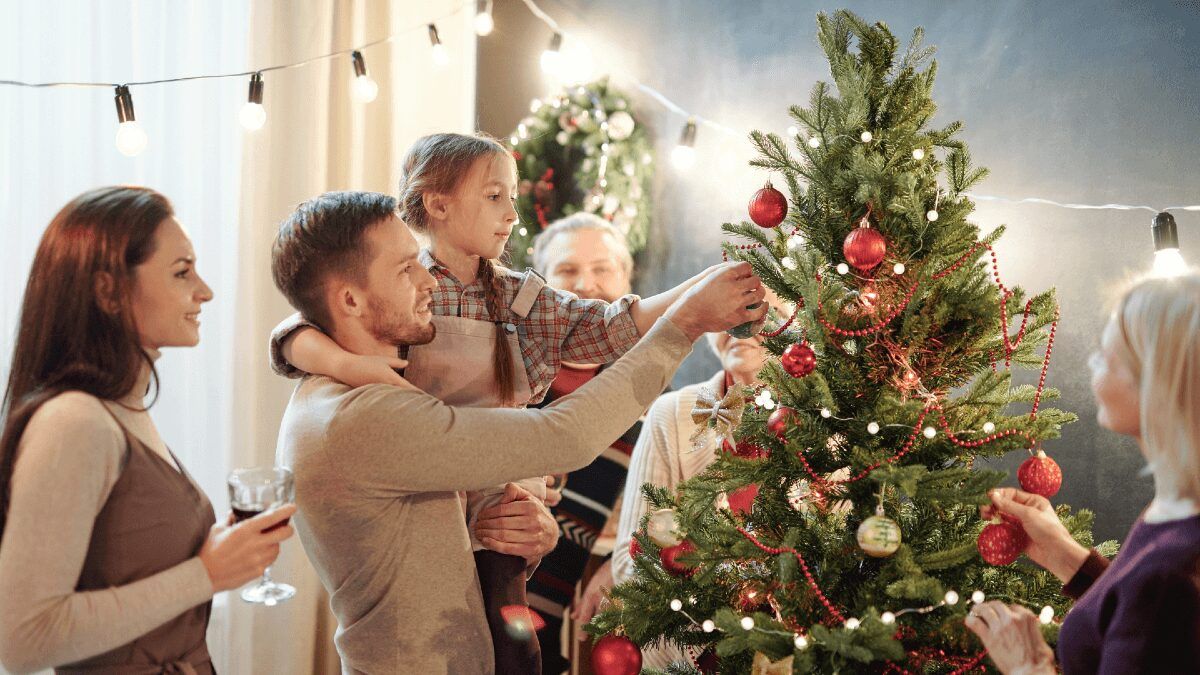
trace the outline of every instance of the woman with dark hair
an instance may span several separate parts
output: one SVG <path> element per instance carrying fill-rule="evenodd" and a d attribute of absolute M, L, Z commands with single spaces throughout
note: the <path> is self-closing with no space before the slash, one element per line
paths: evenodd
<path fill-rule="evenodd" d="M 213 294 L 196 272 L 193 248 L 164 195 L 142 187 L 109 187 L 86 192 L 69 203 L 54 218 L 41 239 L 27 283 L 4 403 L 5 414 L 0 453 L 0 659 L 9 670 L 25 672 L 51 667 L 66 673 L 213 673 L 204 639 L 213 593 L 237 587 L 259 575 L 278 555 L 279 543 L 293 534 L 286 522 L 295 506 L 277 509 L 235 525 L 216 525 L 211 503 L 161 440 L 144 403 L 152 378 L 158 386 L 154 362 L 160 348 L 198 344 L 200 308 Z"/>

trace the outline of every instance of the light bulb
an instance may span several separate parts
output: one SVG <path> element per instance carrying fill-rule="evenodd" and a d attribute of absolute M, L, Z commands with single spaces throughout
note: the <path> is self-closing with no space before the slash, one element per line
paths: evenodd
<path fill-rule="evenodd" d="M 570 41 L 561 51 L 561 55 L 558 66 L 558 77 L 565 84 L 573 84 L 591 81 L 595 76 L 596 72 L 595 58 L 590 48 L 575 38 Z"/>
<path fill-rule="evenodd" d="M 715 628 L 715 623 L 710 619 L 706 619 L 702 624 L 702 630 L 707 633 L 711 633 Z"/>
<path fill-rule="evenodd" d="M 916 160 L 922 160 L 925 156 L 925 150 L 921 148 L 917 148 L 912 151 L 912 157 Z"/>
<path fill-rule="evenodd" d="M 1159 277 L 1172 277 L 1182 275 L 1187 271 L 1188 267 L 1178 248 L 1169 248 L 1155 251 L 1152 275 Z"/>
<path fill-rule="evenodd" d="M 264 88 L 261 72 L 257 72 L 252 74 L 249 86 L 248 100 L 241 109 L 239 113 L 239 122 L 244 129 L 252 131 L 260 129 L 265 124 L 266 114 L 262 104 Z"/>
<path fill-rule="evenodd" d="M 1042 608 L 1039 614 L 1039 621 L 1043 624 L 1049 624 L 1052 620 L 1054 616 L 1054 609 L 1048 605 Z"/>
<path fill-rule="evenodd" d="M 530 113 L 536 113 L 542 108 L 543 104 L 540 99 L 535 98 L 531 100 L 530 107 Z"/>
<path fill-rule="evenodd" d="M 890 625 L 895 623 L 896 617 L 894 613 L 889 611 L 886 611 L 880 615 L 880 621 L 886 625 Z"/>
<path fill-rule="evenodd" d="M 863 143 L 870 143 L 873 139 L 873 134 L 869 131 L 863 131 L 860 138 Z"/>
<path fill-rule="evenodd" d="M 959 602 L 960 598 L 959 594 L 955 590 L 950 590 L 945 593 L 944 599 L 947 605 L 955 605 Z"/>
<path fill-rule="evenodd" d="M 836 266 L 836 270 L 839 274 L 844 275 L 849 272 L 849 266 L 845 263 L 840 263 Z"/>
<path fill-rule="evenodd" d="M 808 640 L 805 636 L 801 635 L 796 635 L 794 639 L 794 645 L 797 649 L 802 650 L 807 648 L 808 644 Z"/>
<path fill-rule="evenodd" d="M 366 75 L 355 77 L 353 88 L 355 100 L 361 103 L 368 103 L 373 101 L 377 98 L 378 92 L 378 85 L 371 77 Z"/>
<path fill-rule="evenodd" d="M 898 275 L 902 275 L 905 273 L 906 269 L 905 265 L 902 263 L 896 263 L 893 268 L 894 274 Z"/>
<path fill-rule="evenodd" d="M 144 150 L 148 142 L 148 138 L 145 132 L 136 121 L 132 97 L 128 87 L 124 85 L 116 86 L 115 101 L 119 123 L 116 138 L 116 146 L 123 155 L 131 157 L 138 155 Z"/>
<path fill-rule="evenodd" d="M 492 0 L 482 0 L 479 4 L 477 13 L 473 22 L 475 31 L 478 36 L 486 36 L 491 34 L 495 26 L 494 19 L 492 13 Z"/>
<path fill-rule="evenodd" d="M 938 211 L 931 209 L 926 214 L 926 218 L 931 222 L 936 222 L 939 217 Z"/>
<path fill-rule="evenodd" d="M 936 430 L 933 426 L 928 426 L 923 429 L 923 434 L 925 438 L 930 439 L 934 438 L 936 435 Z"/>
<path fill-rule="evenodd" d="M 832 412 L 827 408 L 822 408 L 820 411 L 820 416 L 827 419 L 832 416 Z"/>
<path fill-rule="evenodd" d="M 978 604 L 982 603 L 985 599 L 985 594 L 981 590 L 977 590 L 972 593 L 971 597 L 972 603 Z"/>
<path fill-rule="evenodd" d="M 872 421 L 867 426 L 867 430 L 869 434 L 874 435 L 878 433 L 880 429 L 880 425 L 876 422 Z"/>
<path fill-rule="evenodd" d="M 686 169 L 691 167 L 695 161 L 695 155 L 694 146 L 696 134 L 696 123 L 694 119 L 689 119 L 685 125 L 678 144 L 672 151 L 672 162 L 675 167 L 679 169 Z"/>
<path fill-rule="evenodd" d="M 116 140 L 117 149 L 125 156 L 132 157 L 140 154 L 145 148 L 148 142 L 148 136 L 136 121 L 128 121 L 119 124 Z"/>
<path fill-rule="evenodd" d="M 753 629 L 755 624 L 754 619 L 748 616 L 742 618 L 740 623 L 744 630 L 749 631 Z"/>
<path fill-rule="evenodd" d="M 549 46 L 542 53 L 540 59 L 540 64 L 543 72 L 548 75 L 557 76 L 561 65 L 561 55 L 562 35 L 559 33 L 555 33 L 552 38 Z"/>
<path fill-rule="evenodd" d="M 786 133 L 790 136 L 794 137 L 799 134 L 799 130 L 796 126 L 792 125 L 787 128 Z"/>
<path fill-rule="evenodd" d="M 995 431 L 995 427 L 994 423 L 989 421 L 990 422 L 985 422 L 982 428 L 984 433 L 990 434 Z"/>
<path fill-rule="evenodd" d="M 680 611 L 682 608 L 682 601 L 678 599 L 672 599 L 669 604 L 670 608 L 674 611 Z"/>
<path fill-rule="evenodd" d="M 449 55 L 445 47 L 442 43 L 436 24 L 430 23 L 427 27 L 429 39 L 431 44 L 432 61 L 438 66 L 446 66 L 449 62 Z"/>
<path fill-rule="evenodd" d="M 807 143 L 809 147 L 814 149 L 820 147 L 821 141 L 819 137 L 814 136 L 809 139 Z"/>
<path fill-rule="evenodd" d="M 857 618 L 852 617 L 846 620 L 845 624 L 845 628 L 849 630 L 855 630 L 861 625 L 861 621 Z"/>
<path fill-rule="evenodd" d="M 785 257 L 781 263 L 783 267 L 789 270 L 793 270 L 797 269 L 797 264 L 793 258 L 789 257 Z"/>
<path fill-rule="evenodd" d="M 239 122 L 242 127 L 249 131 L 259 130 L 265 124 L 266 118 L 266 112 L 263 106 L 257 103 L 248 102 L 240 108 L 239 117 Z"/>

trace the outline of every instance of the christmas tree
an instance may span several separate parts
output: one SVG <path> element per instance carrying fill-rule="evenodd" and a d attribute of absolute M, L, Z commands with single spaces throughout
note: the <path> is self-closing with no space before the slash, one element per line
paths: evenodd
<path fill-rule="evenodd" d="M 796 308 L 761 329 L 773 358 L 761 372 L 762 388 L 744 388 L 693 413 L 717 439 L 730 435 L 707 471 L 672 490 L 645 487 L 652 511 L 634 541 L 637 578 L 612 590 L 612 602 L 589 626 L 608 664 L 637 662 L 632 648 L 667 641 L 686 648 L 692 662 L 672 664 L 669 673 L 821 672 L 920 673 L 979 672 L 992 667 L 962 621 L 971 604 L 986 596 L 1041 609 L 1049 642 L 1068 604 L 1055 577 L 1017 559 L 1026 542 L 1018 524 L 982 522 L 978 509 L 1007 474 L 976 466 L 976 460 L 1018 452 L 1031 455 L 1019 473 L 1024 489 L 1052 496 L 1062 481 L 1057 465 L 1040 451 L 1074 415 L 1041 405 L 1058 394 L 1044 385 L 1059 311 L 1052 290 L 1032 296 L 1002 283 L 993 244 L 1005 228 L 984 234 L 968 220 L 974 205 L 964 194 L 987 175 L 973 166 L 957 122 L 933 129 L 935 64 L 918 28 L 906 50 L 887 27 L 841 11 L 818 17 L 818 39 L 828 59 L 833 83 L 817 82 L 807 107 L 792 107 L 795 137 L 751 133 L 760 155 L 752 164 L 784 178 L 790 199 L 768 185 L 750 201 L 750 221 L 722 227 L 739 241 L 723 245 L 728 258 L 748 261 L 766 285 Z M 1059 506 L 1059 515 L 1079 542 L 1091 546 L 1091 514 Z M 752 484 L 758 487 L 751 509 L 723 509 L 723 496 Z M 1037 385 L 1012 383 L 1014 366 L 1041 373 Z"/>

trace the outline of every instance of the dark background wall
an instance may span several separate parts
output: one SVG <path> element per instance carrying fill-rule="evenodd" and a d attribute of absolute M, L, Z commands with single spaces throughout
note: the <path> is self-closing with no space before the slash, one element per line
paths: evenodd
<path fill-rule="evenodd" d="M 884 20 L 905 42 L 915 26 L 924 26 L 940 65 L 935 96 L 941 107 L 935 125 L 959 118 L 977 163 L 993 171 L 977 193 L 1009 197 L 1037 196 L 1065 202 L 1146 204 L 1156 208 L 1200 203 L 1200 49 L 1200 6 L 1195 2 L 848 2 L 843 5 L 779 0 L 724 2 L 717 0 L 544 0 L 538 3 L 570 33 L 584 39 L 636 103 L 634 111 L 655 137 L 659 161 L 654 193 L 655 217 L 651 246 L 639 261 L 638 292 L 661 291 L 720 258 L 721 222 L 744 219 L 746 201 L 767 176 L 747 164 L 754 154 L 747 139 L 701 127 L 695 168 L 682 174 L 667 161 L 684 119 L 633 88 L 630 77 L 660 90 L 684 108 L 735 129 L 785 132 L 788 105 L 807 102 L 812 83 L 829 75 L 815 36 L 815 14 L 845 6 L 871 21 Z M 1096 511 L 1098 538 L 1121 538 L 1152 495 L 1151 480 L 1137 474 L 1144 464 L 1134 442 L 1097 427 L 1086 362 L 1105 320 L 1105 293 L 1129 271 L 1146 267 L 1152 259 L 1149 211 L 1086 211 L 980 201 L 974 219 L 986 231 L 1003 222 L 1010 228 L 997 247 L 1004 282 L 1034 291 L 1057 286 L 1063 313 L 1048 381 L 1064 393 L 1058 406 L 1077 413 L 1081 420 L 1046 448 L 1064 468 L 1065 485 L 1056 499 Z M 552 33 L 517 0 L 495 0 L 496 33 L 479 41 L 478 127 L 500 136 L 508 135 L 528 109 L 529 100 L 546 92 L 536 61 Z M 1200 262 L 1200 212 L 1177 212 L 1184 255 Z M 697 381 L 716 370 L 716 360 L 700 346 L 676 377 L 676 386 Z M 1005 467 L 1013 470 L 1020 459 L 1015 452 Z"/>

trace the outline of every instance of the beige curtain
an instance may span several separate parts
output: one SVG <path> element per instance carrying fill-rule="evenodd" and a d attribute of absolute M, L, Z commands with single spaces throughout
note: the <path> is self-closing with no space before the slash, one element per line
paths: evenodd
<path fill-rule="evenodd" d="M 293 384 L 270 373 L 266 360 L 266 340 L 272 326 L 292 311 L 272 284 L 269 249 L 278 223 L 302 200 L 326 191 L 353 189 L 396 193 L 403 151 L 419 136 L 436 131 L 473 131 L 475 82 L 475 36 L 471 29 L 474 1 L 451 0 L 334 2 L 275 0 L 252 4 L 248 61 L 252 68 L 292 62 L 395 35 L 393 41 L 363 50 L 369 72 L 379 85 L 379 96 L 373 103 L 357 103 L 351 97 L 352 66 L 349 56 L 264 74 L 267 123 L 260 131 L 246 135 L 241 173 L 236 332 L 233 368 L 236 386 L 231 398 L 234 414 L 231 466 L 263 464 L 273 460 L 279 423 Z M 215 643 L 225 645 L 225 653 L 214 654 L 218 671 L 235 675 L 265 673 L 339 673 L 332 637 L 336 622 L 329 613 L 327 599 L 297 540 L 289 541 L 272 573 L 298 588 L 297 598 L 277 607 L 251 607 L 230 595 L 214 616 Z M 435 20 L 452 60 L 442 68 L 433 64 L 426 24 Z"/>

